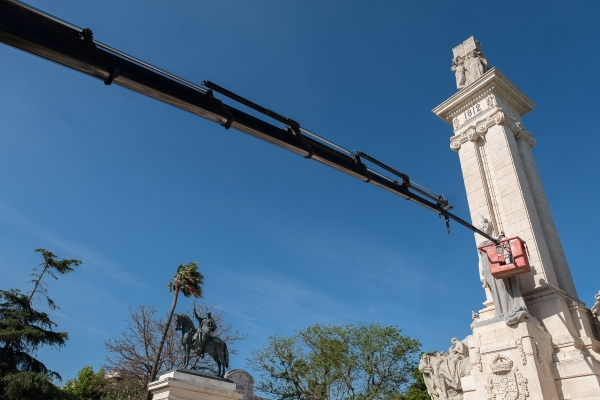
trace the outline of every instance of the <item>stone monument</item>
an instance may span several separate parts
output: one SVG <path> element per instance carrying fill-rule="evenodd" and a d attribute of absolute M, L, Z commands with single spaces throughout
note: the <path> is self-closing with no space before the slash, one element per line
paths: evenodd
<path fill-rule="evenodd" d="M 430 356 L 421 362 L 429 392 L 433 399 L 482 400 L 600 399 L 600 349 L 599 334 L 600 292 L 591 311 L 579 299 L 532 153 L 536 140 L 522 123 L 522 117 L 536 105 L 496 68 L 490 68 L 480 43 L 472 37 L 453 49 L 452 69 L 455 73 L 458 92 L 432 111 L 454 128 L 454 134 L 450 139 L 450 147 L 459 156 L 472 221 L 480 221 L 480 229 L 497 237 L 504 231 L 508 237 L 517 235 L 527 243 L 531 272 L 509 278 L 495 279 L 490 275 L 486 257 L 480 253 L 480 276 L 485 294 L 484 308 L 477 313 L 473 312 L 472 334 L 461 342 L 468 348 L 468 357 L 445 355 Z M 467 358 L 472 368 L 457 373 L 458 363 L 467 365 Z M 485 239 L 475 233 L 475 244 L 479 246 Z"/>

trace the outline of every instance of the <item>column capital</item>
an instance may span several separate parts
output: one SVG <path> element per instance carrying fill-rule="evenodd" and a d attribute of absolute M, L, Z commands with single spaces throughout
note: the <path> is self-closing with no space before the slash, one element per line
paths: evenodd
<path fill-rule="evenodd" d="M 474 118 L 461 126 L 455 130 L 455 135 L 450 138 L 450 148 L 454 151 L 459 151 L 462 145 L 469 141 L 476 142 L 484 137 L 491 126 L 496 125 L 502 125 L 507 126 L 517 139 L 525 140 L 532 149 L 537 143 L 530 132 L 525 129 L 521 121 L 509 115 L 505 114 L 501 107 L 490 108 L 490 111 L 482 113 L 484 115 L 478 115 L 478 118 Z"/>

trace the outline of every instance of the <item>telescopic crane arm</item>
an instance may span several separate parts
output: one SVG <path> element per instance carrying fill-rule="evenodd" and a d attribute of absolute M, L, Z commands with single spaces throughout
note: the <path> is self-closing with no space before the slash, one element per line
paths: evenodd
<path fill-rule="evenodd" d="M 497 244 L 496 239 L 451 213 L 447 200 L 413 181 L 406 175 L 362 152 L 351 152 L 301 127 L 298 122 L 254 103 L 209 81 L 203 81 L 203 88 L 94 40 L 91 29 L 82 29 L 15 0 L 0 0 L 0 42 L 4 43 L 102 80 L 107 85 L 116 84 L 190 112 L 222 125 L 227 129 L 233 128 L 269 142 L 307 158 L 313 159 L 364 181 L 375 185 L 429 209 L 444 218 L 449 231 L 448 221 L 453 220 Z M 278 127 L 231 106 L 214 97 L 216 92 L 286 125 Z M 368 167 L 363 161 L 367 161 L 400 178 L 400 180 L 390 178 Z"/>

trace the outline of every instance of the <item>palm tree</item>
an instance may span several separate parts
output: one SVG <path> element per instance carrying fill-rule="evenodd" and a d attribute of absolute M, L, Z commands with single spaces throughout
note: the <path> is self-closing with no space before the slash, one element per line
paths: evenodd
<path fill-rule="evenodd" d="M 203 297 L 202 288 L 204 281 L 204 277 L 198 270 L 197 262 L 193 262 L 188 264 L 182 264 L 177 268 L 177 272 L 174 276 L 173 281 L 168 283 L 168 287 L 170 292 L 174 293 L 171 309 L 165 326 L 161 338 L 149 380 L 149 382 L 154 381 L 157 373 L 160 356 L 169 328 L 176 306 L 180 291 L 186 297 Z M 145 400 L 150 400 L 151 394 L 148 390 Z"/>

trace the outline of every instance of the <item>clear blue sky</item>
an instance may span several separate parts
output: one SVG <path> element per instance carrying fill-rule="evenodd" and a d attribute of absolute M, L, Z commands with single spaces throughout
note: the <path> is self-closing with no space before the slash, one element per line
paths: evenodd
<path fill-rule="evenodd" d="M 104 340 L 124 330 L 127 306 L 145 303 L 166 312 L 172 301 L 166 285 L 178 264 L 198 261 L 205 278 L 205 299 L 221 306 L 233 326 L 248 335 L 231 367 L 245 368 L 245 359 L 272 334 L 286 335 L 315 323 L 342 324 L 362 321 L 399 325 L 405 333 L 422 341 L 424 350 L 448 348 L 450 338 L 468 336 L 472 310 L 479 310 L 485 297 L 478 279 L 476 250 L 471 232 L 453 223 L 451 236 L 434 213 L 320 164 L 148 98 L 102 82 L 3 45 L 0 49 L 0 183 L 0 287 L 28 289 L 29 272 L 39 261 L 33 250 L 41 246 L 63 257 L 83 259 L 84 265 L 48 288 L 61 309 L 52 315 L 71 342 L 60 351 L 43 351 L 39 357 L 67 380 L 85 365 L 101 366 Z M 482 43 L 487 59 L 538 104 L 523 122 L 538 141 L 534 153 L 581 299 L 589 306 L 600 287 L 595 241 L 598 234 L 598 169 L 599 45 L 598 2 L 531 1 L 479 2 L 419 1 L 147 1 L 34 1 L 30 4 L 94 32 L 96 39 L 194 82 L 209 79 L 300 122 L 303 126 L 348 148 L 362 150 L 409 174 L 416 181 L 448 196 L 459 216 L 469 217 L 457 153 L 448 148 L 452 129 L 429 111 L 455 93 L 451 48 L 473 35 Z M 179 302 L 180 311 L 192 306 L 188 299 Z"/>

